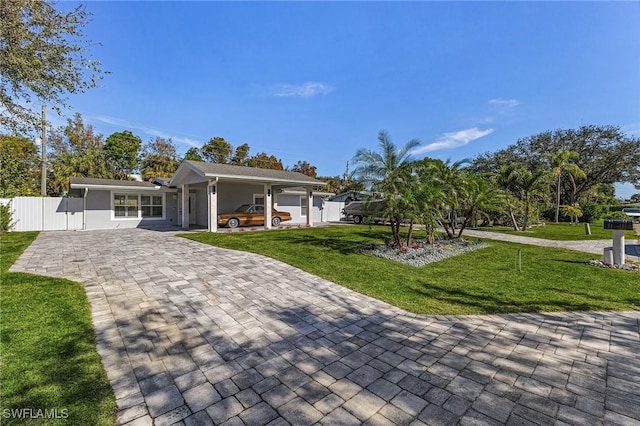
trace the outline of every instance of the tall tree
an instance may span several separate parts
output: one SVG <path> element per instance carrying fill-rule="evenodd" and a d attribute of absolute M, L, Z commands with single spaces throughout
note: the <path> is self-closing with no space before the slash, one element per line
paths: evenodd
<path fill-rule="evenodd" d="M 50 195 L 58 195 L 68 190 L 69 177 L 110 178 L 114 178 L 114 173 L 107 160 L 102 135 L 96 133 L 92 126 L 85 124 L 80 114 L 75 114 L 73 118 L 67 120 L 67 124 L 52 131 L 49 139 L 51 150 L 51 161 L 49 161 L 49 169 L 47 183 L 47 190 Z"/>
<path fill-rule="evenodd" d="M 182 160 L 203 161 L 204 161 L 199 149 L 194 147 L 190 147 L 186 152 Z"/>
<path fill-rule="evenodd" d="M 104 143 L 102 135 L 96 132 L 92 125 L 85 124 L 81 114 L 75 113 L 72 118 L 67 118 L 67 124 L 51 131 L 48 143 L 53 156 L 68 152 L 83 154 L 82 153 L 93 150 L 98 150 L 102 151 Z"/>
<path fill-rule="evenodd" d="M 306 161 L 298 161 L 292 168 L 291 170 L 295 172 L 301 173 L 311 177 L 317 177 L 317 168 Z"/>
<path fill-rule="evenodd" d="M 261 152 L 247 159 L 246 165 L 250 167 L 254 167 L 261 168 L 279 170 L 284 170 L 284 167 L 282 161 L 273 155 L 269 155 L 263 152 Z"/>
<path fill-rule="evenodd" d="M 33 143 L 26 138 L 13 136 L 0 136 L 0 198 L 12 198 L 16 196 L 32 196 L 39 194 L 40 160 L 38 151 Z"/>
<path fill-rule="evenodd" d="M 66 95 L 80 93 L 94 87 L 104 74 L 100 67 L 100 63 L 90 58 L 87 52 L 91 41 L 85 38 L 83 30 L 90 18 L 83 5 L 77 6 L 73 11 L 65 13 L 56 10 L 51 2 L 40 0 L 9 0 L 0 2 L 0 106 L 0 126 L 22 133 L 33 132 L 40 125 L 40 114 L 30 108 L 37 101 L 49 105 L 59 112 L 66 106 Z"/>
<path fill-rule="evenodd" d="M 244 143 L 235 148 L 235 152 L 231 160 L 231 164 L 236 165 L 240 165 L 242 166 L 246 165 L 247 159 L 249 155 L 250 148 L 248 144 Z"/>
<path fill-rule="evenodd" d="M 376 152 L 369 149 L 358 149 L 352 161 L 356 166 L 354 171 L 356 176 L 362 181 L 370 185 L 383 181 L 393 175 L 401 166 L 409 161 L 411 151 L 420 144 L 419 140 L 413 139 L 408 142 L 401 148 L 396 147 L 385 130 L 381 130 L 378 135 L 378 139 L 380 151 Z"/>
<path fill-rule="evenodd" d="M 159 137 L 157 137 L 145 145 L 143 152 L 141 163 L 142 176 L 144 180 L 149 180 L 155 177 L 172 177 L 179 164 L 176 147 L 172 140 Z"/>
<path fill-rule="evenodd" d="M 214 137 L 207 143 L 201 148 L 201 153 L 204 158 L 208 161 L 214 163 L 225 164 L 229 164 L 233 150 L 232 145 L 223 138 L 221 137 Z"/>
<path fill-rule="evenodd" d="M 577 178 L 586 179 L 586 173 L 576 164 L 572 161 L 579 159 L 579 155 L 577 152 L 566 149 L 562 149 L 554 153 L 548 155 L 551 168 L 551 172 L 556 181 L 556 200 L 555 223 L 559 222 L 561 199 L 561 183 L 563 174 L 567 174 L 571 182 L 572 190 L 571 194 L 572 198 L 569 202 L 570 206 L 575 203 L 574 197 L 577 190 L 576 181 Z"/>
<path fill-rule="evenodd" d="M 140 151 L 142 147 L 142 140 L 130 131 L 124 131 L 111 134 L 105 141 L 104 149 L 107 160 L 113 168 L 116 179 L 128 179 L 130 174 L 138 169 L 140 160 Z"/>
<path fill-rule="evenodd" d="M 575 195 L 576 201 L 593 187 L 602 184 L 612 185 L 618 182 L 629 182 L 640 187 L 640 138 L 625 135 L 617 126 L 601 126 L 589 125 L 574 129 L 564 129 L 540 133 L 520 140 L 515 144 L 494 153 L 486 153 L 474 159 L 472 169 L 476 171 L 497 173 L 502 165 L 519 164 L 531 170 L 548 166 L 548 154 L 565 149 L 578 153 L 579 157 L 574 163 L 586 174 L 586 178 L 576 182 Z"/>

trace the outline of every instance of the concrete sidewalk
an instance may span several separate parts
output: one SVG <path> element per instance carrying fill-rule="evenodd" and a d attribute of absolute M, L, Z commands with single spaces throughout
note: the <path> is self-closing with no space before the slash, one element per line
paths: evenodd
<path fill-rule="evenodd" d="M 412 314 L 263 256 L 215 248 L 165 233 L 137 229 L 81 232 L 42 232 L 11 269 L 70 279 L 83 283 L 91 304 L 99 352 L 117 400 L 119 425 L 312 425 L 407 425 L 476 424 L 561 425 L 640 424 L 640 312 L 523 314 L 456 316 L 424 316 Z"/>

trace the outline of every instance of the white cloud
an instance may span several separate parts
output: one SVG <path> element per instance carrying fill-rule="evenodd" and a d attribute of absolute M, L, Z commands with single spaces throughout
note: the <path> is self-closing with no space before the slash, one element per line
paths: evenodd
<path fill-rule="evenodd" d="M 175 142 L 185 144 L 194 147 L 199 147 L 203 145 L 200 141 L 194 140 L 189 138 L 172 135 L 161 130 L 144 125 L 135 123 L 119 118 L 102 115 L 98 115 L 91 118 L 97 121 L 107 124 L 133 130 L 137 130 L 147 135 L 155 137 L 159 137 L 167 139 L 171 138 Z"/>
<path fill-rule="evenodd" d="M 281 97 L 296 97 L 307 98 L 319 95 L 327 95 L 332 89 L 332 87 L 324 83 L 316 82 L 307 82 L 299 85 L 289 84 L 278 84 L 271 87 L 268 92 L 270 96 Z"/>
<path fill-rule="evenodd" d="M 631 123 L 633 124 L 628 124 L 621 127 L 621 130 L 626 134 L 630 136 L 640 136 L 640 123 Z"/>
<path fill-rule="evenodd" d="M 420 154 L 438 150 L 457 148 L 458 147 L 464 146 L 475 140 L 493 133 L 494 129 L 489 129 L 481 130 L 476 127 L 466 129 L 455 132 L 445 133 L 441 138 L 434 142 L 424 146 L 419 147 L 413 150 L 411 154 Z"/>
<path fill-rule="evenodd" d="M 509 109 L 514 108 L 520 105 L 520 101 L 513 99 L 504 99 L 499 98 L 495 99 L 492 99 L 487 102 L 491 105 L 494 105 L 499 107 Z"/>

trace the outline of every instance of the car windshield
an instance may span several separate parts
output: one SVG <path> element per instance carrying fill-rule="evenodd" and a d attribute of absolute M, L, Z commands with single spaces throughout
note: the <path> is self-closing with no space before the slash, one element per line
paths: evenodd
<path fill-rule="evenodd" d="M 251 212 L 251 209 L 252 205 L 250 204 L 244 204 L 235 210 L 238 212 Z"/>

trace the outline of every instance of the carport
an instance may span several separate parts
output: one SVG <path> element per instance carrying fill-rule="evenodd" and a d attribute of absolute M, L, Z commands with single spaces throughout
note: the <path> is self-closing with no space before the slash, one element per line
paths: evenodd
<path fill-rule="evenodd" d="M 271 229 L 271 209 L 277 207 L 277 192 L 285 188 L 302 187 L 306 192 L 306 206 L 307 212 L 312 212 L 314 189 L 325 186 L 324 182 L 297 172 L 256 168 L 223 164 L 209 163 L 187 160 L 182 163 L 170 181 L 168 186 L 177 188 L 181 191 L 180 212 L 179 220 L 183 229 L 189 229 L 190 215 L 194 214 L 193 208 L 200 215 L 206 214 L 207 229 L 216 233 L 218 224 L 217 217 L 219 211 L 244 203 L 251 202 L 246 198 L 261 196 L 265 209 L 265 229 Z M 206 203 L 193 203 L 193 195 L 196 190 L 206 192 Z M 306 226 L 312 226 L 313 222 L 312 214 L 307 214 L 306 221 Z"/>

